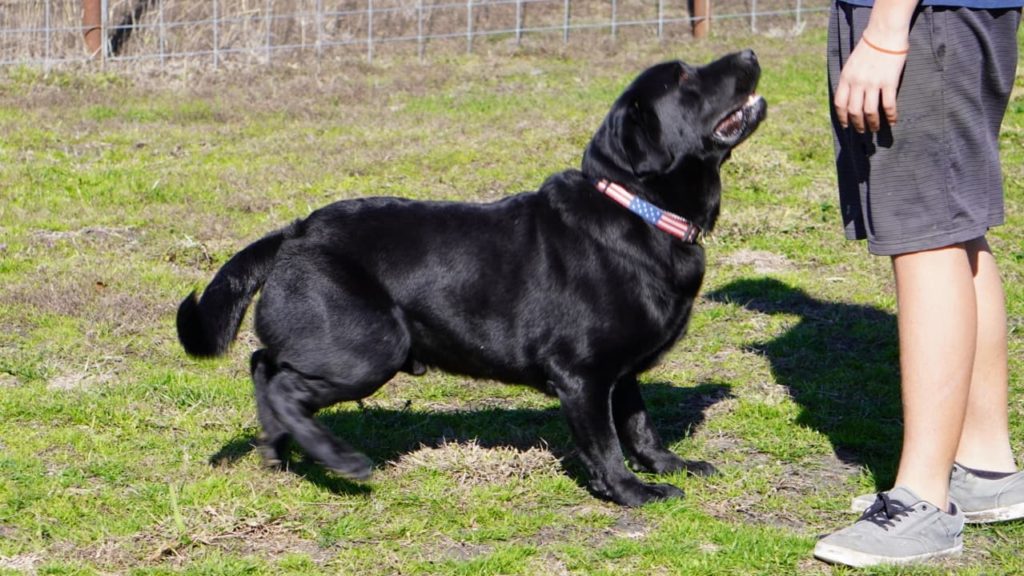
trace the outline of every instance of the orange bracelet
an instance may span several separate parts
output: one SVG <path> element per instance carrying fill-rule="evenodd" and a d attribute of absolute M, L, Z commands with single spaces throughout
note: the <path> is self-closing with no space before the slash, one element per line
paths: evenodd
<path fill-rule="evenodd" d="M 861 40 L 870 47 L 882 53 L 893 55 L 904 55 L 908 53 L 910 49 L 898 50 L 891 50 L 883 48 L 875 44 L 868 40 L 866 36 L 862 35 Z"/>

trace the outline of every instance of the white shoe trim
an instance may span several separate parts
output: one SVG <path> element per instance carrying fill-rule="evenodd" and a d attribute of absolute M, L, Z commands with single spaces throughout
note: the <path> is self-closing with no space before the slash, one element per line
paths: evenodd
<path fill-rule="evenodd" d="M 819 542 L 814 549 L 814 556 L 820 560 L 833 564 L 841 564 L 858 568 L 885 564 L 896 565 L 911 564 L 944 557 L 955 556 L 961 554 L 963 546 L 961 542 L 953 547 L 948 549 L 911 556 L 897 557 L 891 557 L 867 553 L 823 542 Z"/>
<path fill-rule="evenodd" d="M 965 520 L 968 523 L 977 524 L 992 523 L 1019 519 L 1024 517 L 1024 501 L 1013 505 L 986 510 L 982 511 L 964 512 Z"/>

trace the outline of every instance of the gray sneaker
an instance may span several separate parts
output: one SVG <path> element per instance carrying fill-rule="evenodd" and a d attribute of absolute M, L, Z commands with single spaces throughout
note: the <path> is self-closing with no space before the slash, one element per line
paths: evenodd
<path fill-rule="evenodd" d="M 998 522 L 1024 518 L 1024 470 L 1005 477 L 996 479 L 983 478 L 955 463 L 951 474 L 949 491 L 950 499 L 958 504 L 963 512 L 967 523 L 976 524 Z M 874 503 L 877 494 L 862 494 L 852 500 L 850 511 L 861 513 Z"/>
<path fill-rule="evenodd" d="M 855 524 L 821 539 L 814 548 L 814 557 L 829 563 L 860 567 L 884 564 L 906 564 L 959 554 L 962 550 L 962 535 L 964 516 L 956 504 L 950 503 L 950 513 L 945 512 L 919 498 L 906 488 L 897 487 L 890 491 L 878 494 L 876 499 Z"/>

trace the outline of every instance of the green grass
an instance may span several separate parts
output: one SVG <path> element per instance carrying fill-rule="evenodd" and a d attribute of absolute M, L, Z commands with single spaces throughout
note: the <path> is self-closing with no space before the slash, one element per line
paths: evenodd
<path fill-rule="evenodd" d="M 597 52 L 525 50 L 508 57 L 462 56 L 422 63 L 397 59 L 368 65 L 324 64 L 317 69 L 263 68 L 175 77 L 121 71 L 44 73 L 21 67 L 0 71 L 0 360 L 0 573 L 77 574 L 733 574 L 844 573 L 809 558 L 816 537 L 851 521 L 843 511 L 852 495 L 892 482 L 901 437 L 894 306 L 888 262 L 842 239 L 834 184 L 822 30 L 795 37 L 722 37 L 709 41 L 626 42 Z M 189 360 L 177 345 L 172 321 L 177 302 L 250 240 L 332 200 L 369 195 L 484 201 L 537 187 L 548 174 L 578 165 L 582 150 L 610 103 L 635 73 L 652 63 L 677 56 L 696 63 L 744 45 L 756 49 L 765 68 L 760 90 L 769 102 L 769 119 L 725 166 L 723 215 L 707 246 L 710 269 L 687 336 L 643 381 L 652 417 L 675 452 L 716 463 L 722 474 L 708 479 L 670 476 L 688 498 L 628 510 L 595 500 L 584 490 L 582 471 L 555 402 L 530 390 L 436 373 L 399 377 L 361 405 L 340 405 L 322 413 L 323 422 L 379 462 L 371 482 L 350 483 L 294 456 L 287 473 L 262 470 L 251 445 L 258 433 L 246 365 L 255 341 L 247 325 L 226 359 Z M 1003 130 L 1008 222 L 990 233 L 1006 282 L 1011 330 L 1011 415 L 1015 454 L 1024 454 L 1024 121 L 1024 98 L 1014 95 Z M 899 573 L 1011 574 L 1024 572 L 1024 525 L 968 528 L 963 558 Z"/>

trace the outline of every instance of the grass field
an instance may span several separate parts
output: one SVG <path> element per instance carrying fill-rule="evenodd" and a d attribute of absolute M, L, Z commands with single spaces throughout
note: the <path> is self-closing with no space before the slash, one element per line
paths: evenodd
<path fill-rule="evenodd" d="M 526 49 L 512 54 L 498 42 L 474 55 L 311 66 L 221 70 L 40 72 L 17 68 L 0 70 L 0 573 L 77 574 L 738 574 L 845 573 L 810 559 L 815 538 L 853 520 L 844 510 L 852 494 L 887 487 L 895 473 L 900 427 L 894 300 L 888 262 L 842 239 L 834 185 L 821 29 L 795 37 L 720 37 L 709 41 L 633 42 L 566 49 Z M 208 362 L 187 359 L 176 342 L 172 320 L 178 300 L 206 283 L 229 256 L 259 235 L 332 200 L 370 195 L 481 201 L 536 188 L 549 173 L 578 165 L 584 145 L 619 91 L 646 65 L 677 56 L 695 63 L 746 45 L 758 51 L 764 70 L 760 91 L 769 102 L 769 118 L 726 166 L 723 214 L 707 246 L 709 273 L 687 337 L 642 381 L 658 429 L 678 454 L 714 462 L 723 473 L 713 478 L 667 477 L 687 492 L 687 498 L 628 510 L 591 498 L 556 403 L 530 390 L 431 372 L 420 378 L 403 375 L 361 405 L 341 405 L 322 414 L 323 421 L 379 463 L 372 481 L 350 484 L 295 456 L 286 473 L 263 470 L 252 447 L 257 431 L 246 359 L 257 344 L 247 325 L 228 357 Z M 1009 301 L 1014 451 L 1024 453 L 1024 97 L 1014 97 L 1003 128 L 1008 223 L 989 235 L 1003 269 Z M 1024 524 L 967 528 L 962 558 L 905 573 L 1024 574 Z"/>

